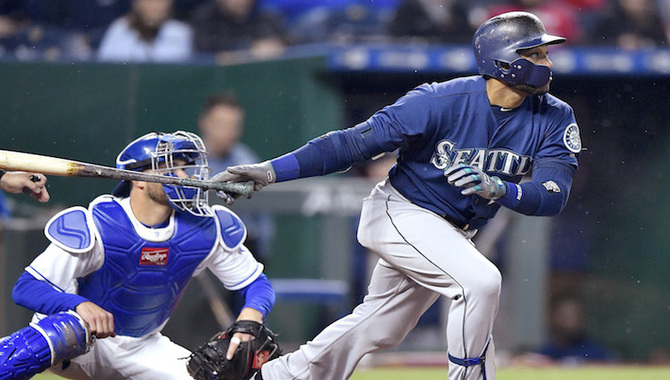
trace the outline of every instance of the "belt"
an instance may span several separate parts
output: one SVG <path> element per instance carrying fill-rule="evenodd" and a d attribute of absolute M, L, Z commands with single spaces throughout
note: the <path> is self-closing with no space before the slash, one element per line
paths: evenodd
<path fill-rule="evenodd" d="M 462 231 L 467 231 L 471 228 L 469 223 L 462 223 L 455 221 L 451 216 L 444 214 L 446 215 L 442 215 L 443 218 L 451 224 L 459 229 L 464 230 Z"/>

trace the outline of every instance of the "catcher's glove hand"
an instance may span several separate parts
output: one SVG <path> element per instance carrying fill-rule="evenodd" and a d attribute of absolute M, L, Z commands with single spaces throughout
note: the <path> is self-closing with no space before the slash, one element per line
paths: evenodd
<path fill-rule="evenodd" d="M 247 380 L 252 376 L 268 361 L 281 356 L 281 350 L 276 340 L 275 334 L 261 323 L 247 320 L 242 320 L 236 322 L 225 331 L 214 336 L 206 343 L 197 349 L 190 355 L 187 367 L 189 373 L 195 380 Z M 235 333 L 245 333 L 255 336 L 252 340 L 240 342 L 231 360 L 226 359 L 226 352 Z"/>

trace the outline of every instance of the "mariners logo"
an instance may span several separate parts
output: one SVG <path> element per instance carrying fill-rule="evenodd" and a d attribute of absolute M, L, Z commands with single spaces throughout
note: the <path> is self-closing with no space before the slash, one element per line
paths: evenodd
<path fill-rule="evenodd" d="M 575 153 L 579 153 L 582 149 L 582 145 L 580 136 L 579 129 L 576 123 L 571 123 L 566 129 L 563 137 L 563 141 L 566 146 L 571 152 Z"/>

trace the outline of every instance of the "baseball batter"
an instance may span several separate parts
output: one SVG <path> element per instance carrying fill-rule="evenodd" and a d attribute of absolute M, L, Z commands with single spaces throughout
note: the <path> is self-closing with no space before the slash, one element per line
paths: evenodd
<path fill-rule="evenodd" d="M 321 175 L 344 170 L 353 163 L 399 149 L 397 163 L 364 201 L 358 233 L 360 243 L 380 258 L 373 272 L 367 295 L 351 314 L 335 322 L 298 350 L 265 364 L 254 379 L 277 380 L 301 379 L 332 380 L 349 378 L 363 354 L 398 345 L 416 324 L 422 314 L 441 296 L 451 299 L 447 329 L 449 378 L 453 380 L 496 379 L 495 354 L 492 330 L 499 303 L 501 275 L 498 269 L 479 252 L 470 239 L 502 206 L 526 215 L 549 216 L 558 214 L 567 202 L 581 147 L 579 131 L 571 106 L 548 93 L 552 75 L 548 47 L 566 40 L 547 34 L 542 23 L 535 15 L 524 12 L 512 12 L 493 17 L 479 27 L 473 38 L 473 47 L 480 75 L 460 78 L 441 83 L 423 84 L 360 124 L 348 129 L 330 132 L 283 156 L 258 164 L 234 167 L 216 176 L 212 180 L 236 182 L 254 179 L 256 191 L 271 183 Z M 520 179 L 532 170 L 532 180 L 520 184 Z"/>
<path fill-rule="evenodd" d="M 160 332 L 177 306 L 190 279 L 207 268 L 219 278 L 226 288 L 243 294 L 246 302 L 237 319 L 261 322 L 274 303 L 274 292 L 260 265 L 243 244 L 246 237 L 246 227 L 235 214 L 221 206 L 208 207 L 206 192 L 196 188 L 136 181 L 124 181 L 109 195 L 98 196 L 87 208 L 76 206 L 60 212 L 45 226 L 45 234 L 52 243 L 26 269 L 15 285 L 13 295 L 16 303 L 37 312 L 33 326 L 51 340 L 47 348 L 45 340 L 36 340 L 33 329 L 22 330 L 0 344 L 0 374 L 22 374 L 28 368 L 44 366 L 42 352 L 51 350 L 52 357 L 67 359 L 86 350 L 88 337 L 76 321 L 81 318 L 97 339 L 88 352 L 71 360 L 55 361 L 52 371 L 64 377 L 75 379 L 192 379 L 185 367 L 190 351 L 174 343 Z M 206 179 L 209 173 L 203 142 L 194 133 L 178 131 L 173 133 L 150 133 L 130 143 L 117 157 L 117 167 L 130 170 L 149 171 L 165 175 Z M 72 352 L 52 347 L 62 344 L 83 349 Z M 252 339 L 250 334 L 235 334 L 239 341 Z M 59 312 L 76 311 L 76 318 Z M 21 358 L 12 359 L 14 352 L 22 352 Z M 61 329 L 62 320 L 67 321 L 69 328 Z"/>

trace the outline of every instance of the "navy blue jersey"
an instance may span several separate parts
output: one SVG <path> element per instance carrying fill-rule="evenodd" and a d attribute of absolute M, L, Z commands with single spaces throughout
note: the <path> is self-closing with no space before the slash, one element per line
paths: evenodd
<path fill-rule="evenodd" d="M 310 141 L 300 149 L 271 161 L 279 182 L 294 179 L 326 174 L 346 169 L 354 162 L 368 159 L 380 153 L 398 150 L 398 161 L 389 174 L 392 185 L 410 201 L 449 219 L 459 226 L 466 225 L 476 229 L 493 217 L 501 205 L 528 215 L 554 215 L 562 209 L 567 201 L 573 175 L 577 168 L 577 154 L 581 149 L 581 142 L 573 111 L 568 104 L 551 95 L 527 96 L 519 107 L 507 110 L 490 104 L 486 91 L 486 80 L 481 76 L 470 76 L 439 83 L 423 84 L 353 128 L 332 132 Z M 462 188 L 449 185 L 444 176 L 445 169 L 460 163 L 475 166 L 506 181 L 508 192 L 504 197 L 494 202 L 476 195 L 465 196 L 461 194 Z M 532 186 L 516 186 L 532 168 L 533 174 Z"/>
<path fill-rule="evenodd" d="M 471 76 L 440 83 L 424 84 L 411 91 L 393 104 L 382 109 L 365 122 L 373 130 L 380 147 L 390 143 L 399 149 L 398 164 L 390 171 L 390 179 L 394 187 L 414 203 L 438 213 L 466 222 L 479 218 L 488 219 L 494 215 L 500 205 L 478 196 L 465 197 L 460 194 L 461 188 L 450 186 L 445 180 L 443 173 L 450 166 L 460 163 L 476 166 L 507 181 L 517 183 L 532 167 L 534 162 L 549 158 L 560 159 L 577 168 L 577 160 L 575 156 L 581 148 L 574 113 L 568 104 L 551 95 L 528 96 L 520 107 L 507 111 L 503 122 L 499 123 L 489 102 L 486 92 L 486 80 L 480 76 Z"/>

